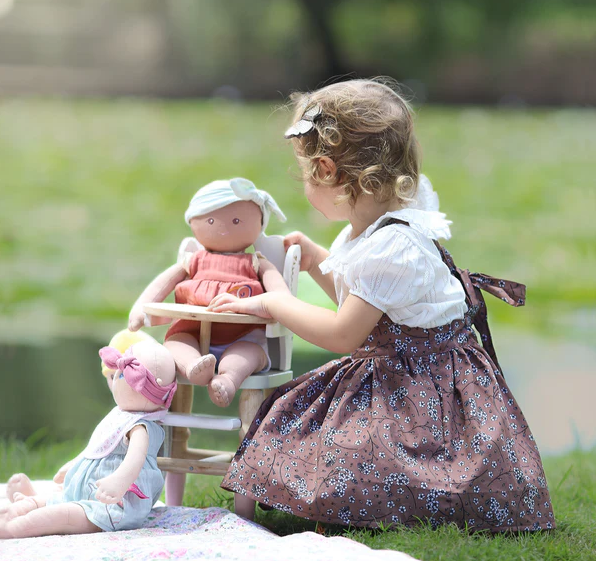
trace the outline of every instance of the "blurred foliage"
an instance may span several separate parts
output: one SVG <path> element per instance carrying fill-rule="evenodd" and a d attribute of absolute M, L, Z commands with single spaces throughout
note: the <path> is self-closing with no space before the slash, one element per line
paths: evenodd
<path fill-rule="evenodd" d="M 288 216 L 287 225 L 272 220 L 268 233 L 284 233 L 300 228 L 327 246 L 343 225 L 328 223 L 310 208 L 301 191 L 291 150 L 280 137 L 289 116 L 265 104 L 240 104 L 217 101 L 199 102 L 12 100 L 0 104 L 0 314 L 0 337 L 5 341 L 41 340 L 65 334 L 106 338 L 125 325 L 129 307 L 150 280 L 173 261 L 179 241 L 189 233 L 182 214 L 195 190 L 215 178 L 245 176 L 272 193 Z M 508 325 L 591 340 L 594 334 L 596 298 L 593 281 L 596 270 L 593 171 L 593 155 L 596 151 L 596 112 L 587 110 L 525 111 L 467 108 L 462 110 L 423 106 L 416 121 L 423 150 L 423 168 L 440 194 L 442 208 L 454 222 L 452 240 L 447 244 L 459 265 L 528 284 L 528 305 L 515 310 L 489 297 L 492 318 Z M 316 304 L 331 305 L 327 298 L 307 276 L 301 275 L 300 296 Z"/>
<path fill-rule="evenodd" d="M 559 98 L 573 101 L 573 94 L 562 97 L 555 92 L 539 91 L 545 75 L 565 73 L 564 56 L 573 52 L 577 63 L 592 52 L 596 34 L 596 4 L 582 0 L 439 0 L 373 0 L 366 2 L 355 0 L 263 0 L 248 3 L 238 0 L 221 3 L 214 0 L 178 0 L 169 4 L 173 42 L 182 61 L 207 82 L 230 84 L 249 94 L 271 97 L 275 90 L 314 88 L 333 77 L 349 74 L 362 76 L 388 74 L 408 83 L 419 100 L 448 98 L 463 101 L 497 101 L 508 94 L 544 103 L 553 103 Z M 462 73 L 472 84 L 451 85 L 450 73 Z M 576 76 L 580 82 L 574 84 L 576 103 L 586 98 L 581 90 L 581 76 Z M 579 71 L 594 76 L 593 66 L 587 58 Z M 546 55 L 550 64 L 538 64 Z M 517 87 L 516 80 L 530 83 Z M 478 79 L 488 82 L 478 85 Z"/>
<path fill-rule="evenodd" d="M 0 19 L 0 92 L 67 93 L 73 95 L 148 95 L 172 97 L 280 98 L 279 92 L 314 88 L 325 82 L 349 76 L 390 75 L 406 83 L 418 101 L 517 104 L 596 104 L 596 53 L 593 47 L 596 36 L 596 4 L 591 0 L 345 0 L 166 0 L 18 0 Z"/>

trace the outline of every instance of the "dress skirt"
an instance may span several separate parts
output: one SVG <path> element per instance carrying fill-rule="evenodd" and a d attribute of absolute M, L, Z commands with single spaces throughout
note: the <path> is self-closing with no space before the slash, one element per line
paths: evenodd
<path fill-rule="evenodd" d="M 496 364 L 479 343 L 468 321 L 460 319 L 439 328 L 425 329 L 396 325 L 384 314 L 364 345 L 350 356 L 334 360 L 278 388 L 260 408 L 221 486 L 280 510 L 311 520 L 364 527 L 395 523 L 412 526 L 425 521 L 435 527 L 449 521 L 471 530 L 518 531 L 554 528 L 554 515 L 539 452 L 524 416 Z"/>

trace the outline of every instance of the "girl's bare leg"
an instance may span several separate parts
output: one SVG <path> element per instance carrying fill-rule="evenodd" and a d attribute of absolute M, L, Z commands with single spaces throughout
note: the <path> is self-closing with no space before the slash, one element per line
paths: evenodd
<path fill-rule="evenodd" d="M 28 476 L 22 473 L 12 475 L 7 483 L 6 491 L 6 495 L 10 502 L 14 502 L 13 496 L 17 493 L 27 496 L 34 496 L 36 493 Z"/>
<path fill-rule="evenodd" d="M 102 530 L 87 519 L 84 509 L 78 503 L 67 503 L 45 506 L 45 500 L 41 497 L 28 497 L 23 500 L 19 500 L 10 507 L 6 517 L 0 521 L 0 539 L 35 537 L 58 534 L 80 534 L 97 532 Z M 11 513 L 12 507 L 18 507 L 23 514 L 17 514 L 16 510 Z M 24 513 L 25 507 L 31 509 Z"/>
<path fill-rule="evenodd" d="M 214 377 L 209 384 L 208 391 L 213 402 L 220 407 L 225 407 L 229 406 L 236 392 L 244 380 L 253 373 L 261 370 L 266 367 L 268 361 L 266 353 L 260 345 L 246 341 L 239 341 L 229 346 L 223 353 L 219 363 L 218 375 Z"/>
<path fill-rule="evenodd" d="M 249 520 L 254 520 L 255 512 L 255 501 L 243 495 L 236 493 L 234 497 L 234 504 L 235 514 Z"/>
<path fill-rule="evenodd" d="M 201 355 L 198 342 L 192 335 L 185 333 L 179 333 L 170 337 L 163 345 L 170 351 L 179 370 L 192 384 L 204 386 L 208 384 L 213 377 L 215 373 L 216 358 L 213 354 Z"/>

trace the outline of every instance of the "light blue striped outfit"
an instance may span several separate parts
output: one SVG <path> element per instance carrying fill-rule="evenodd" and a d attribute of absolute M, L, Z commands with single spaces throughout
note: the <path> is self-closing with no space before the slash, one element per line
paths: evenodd
<path fill-rule="evenodd" d="M 56 493 L 47 501 L 46 505 L 75 502 L 82 506 L 89 521 L 105 531 L 128 530 L 141 527 L 153 506 L 160 496 L 164 485 L 164 477 L 157 465 L 157 454 L 163 442 L 165 433 L 161 426 L 150 420 L 140 419 L 132 426 L 145 425 L 149 436 L 149 445 L 147 457 L 135 484 L 149 498 L 142 499 L 132 492 L 128 490 L 119 504 L 104 504 L 95 498 L 97 490 L 95 482 L 113 473 L 122 463 L 128 449 L 128 439 L 122 439 L 111 453 L 104 457 L 96 459 L 85 458 L 83 454 L 76 458 L 74 465 L 66 473 L 63 493 Z"/>

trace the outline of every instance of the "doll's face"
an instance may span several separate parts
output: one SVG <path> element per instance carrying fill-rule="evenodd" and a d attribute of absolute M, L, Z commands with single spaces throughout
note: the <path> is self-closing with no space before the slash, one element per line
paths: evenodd
<path fill-rule="evenodd" d="M 116 371 L 111 382 L 111 390 L 115 401 L 119 408 L 124 411 L 156 411 L 159 407 L 144 396 L 131 388 L 127 382 L 122 371 Z"/>
<path fill-rule="evenodd" d="M 190 226 L 195 237 L 206 250 L 217 252 L 241 252 L 253 244 L 260 234 L 262 225 L 262 214 L 259 206 L 251 201 L 239 201 L 222 208 L 218 209 L 207 214 L 195 217 L 190 220 Z"/>

